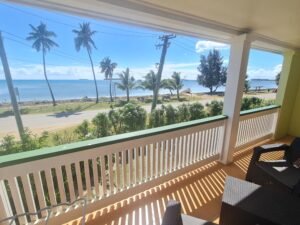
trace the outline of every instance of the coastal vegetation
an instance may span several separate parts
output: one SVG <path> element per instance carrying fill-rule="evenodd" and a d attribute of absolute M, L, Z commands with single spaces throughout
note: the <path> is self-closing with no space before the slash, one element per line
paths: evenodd
<path fill-rule="evenodd" d="M 138 104 L 128 103 L 119 108 L 113 108 L 108 112 L 99 113 L 90 121 L 85 120 L 78 126 L 51 133 L 46 131 L 39 135 L 33 134 L 29 129 L 25 129 L 22 139 L 23 141 L 17 140 L 13 135 L 7 135 L 0 140 L 0 155 L 8 154 L 38 149 L 45 147 L 54 146 L 78 141 L 91 139 L 141 130 L 148 128 L 152 128 L 183 122 L 189 121 L 222 114 L 223 105 L 223 101 L 212 101 L 205 106 L 200 103 L 185 103 L 175 107 L 171 105 L 163 105 L 149 113 Z M 247 98 L 243 98 L 241 109 L 245 110 L 262 107 L 273 104 L 272 101 L 263 100 L 256 97 Z"/>

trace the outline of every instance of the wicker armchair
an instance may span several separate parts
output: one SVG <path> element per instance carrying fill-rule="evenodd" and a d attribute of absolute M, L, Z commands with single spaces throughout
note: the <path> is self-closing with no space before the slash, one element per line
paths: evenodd
<path fill-rule="evenodd" d="M 295 167 L 293 164 L 296 160 L 300 159 L 300 138 L 295 138 L 291 145 L 289 146 L 285 144 L 276 144 L 266 145 L 255 147 L 253 153 L 248 169 L 246 176 L 246 180 L 261 185 L 269 187 L 273 189 L 285 190 L 291 192 L 296 195 L 300 196 L 300 169 Z M 275 151 L 284 151 L 284 155 L 283 159 L 279 160 L 269 161 L 260 161 L 261 155 L 268 152 L 273 152 Z"/>

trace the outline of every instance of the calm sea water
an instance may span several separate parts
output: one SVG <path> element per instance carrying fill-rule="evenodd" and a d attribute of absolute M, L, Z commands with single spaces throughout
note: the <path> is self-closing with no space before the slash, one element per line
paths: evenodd
<path fill-rule="evenodd" d="M 76 99 L 80 99 L 86 96 L 93 99 L 95 96 L 94 80 L 51 80 L 50 82 L 54 95 L 57 100 Z M 14 86 L 18 89 L 20 101 L 34 101 L 51 100 L 47 86 L 45 80 L 14 80 Z M 210 90 L 200 85 L 199 86 L 196 80 L 184 80 L 184 85 L 183 90 L 188 88 L 193 92 L 191 93 L 207 92 Z M 277 88 L 275 81 L 267 80 L 251 80 L 250 83 L 251 89 L 254 89 L 259 86 L 264 89 L 273 88 Z M 97 80 L 98 88 L 100 97 L 109 97 L 109 80 Z M 10 102 L 10 98 L 5 80 L 0 80 L 0 102 Z M 139 89 L 130 91 L 132 96 L 141 96 L 150 95 L 153 93 L 151 91 Z M 113 87 L 113 91 L 114 95 L 119 96 L 126 96 L 126 93 L 116 87 Z M 161 94 L 168 93 L 170 91 L 161 89 L 160 92 Z M 220 87 L 217 91 L 224 91 L 226 87 Z M 117 83 L 117 80 L 112 82 Z"/>

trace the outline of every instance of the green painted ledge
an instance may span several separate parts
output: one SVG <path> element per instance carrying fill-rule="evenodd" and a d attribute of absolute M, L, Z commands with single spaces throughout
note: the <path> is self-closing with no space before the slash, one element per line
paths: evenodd
<path fill-rule="evenodd" d="M 259 108 L 248 110 L 242 111 L 240 112 L 240 116 L 242 116 L 252 114 L 259 112 L 271 110 L 273 109 L 280 108 L 280 106 L 278 105 L 269 105 L 271 106 L 267 106 Z"/>
<path fill-rule="evenodd" d="M 116 143 L 137 139 L 156 135 L 169 132 L 187 128 L 200 125 L 214 122 L 227 119 L 227 116 L 221 115 L 219 116 L 211 117 L 192 121 L 155 128 L 143 130 L 122 134 L 90 140 L 52 147 L 35 150 L 12 154 L 8 155 L 0 156 L 0 168 L 1 168 L 31 161 L 48 158 L 61 155 L 72 153 L 89 149 L 104 146 L 110 145 Z"/>

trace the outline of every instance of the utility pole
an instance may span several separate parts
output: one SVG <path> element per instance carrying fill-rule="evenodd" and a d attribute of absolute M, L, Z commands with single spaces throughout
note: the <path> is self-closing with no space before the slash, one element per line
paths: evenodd
<path fill-rule="evenodd" d="M 15 90 L 13 86 L 13 82 L 12 80 L 10 71 L 5 51 L 2 37 L 2 33 L 0 31 L 0 55 L 2 63 L 5 76 L 11 99 L 11 103 L 13 107 L 14 114 L 16 121 L 19 133 L 21 139 L 22 141 L 22 135 L 24 132 L 23 124 L 21 118 L 21 117 L 18 106 L 17 99 L 15 94 Z"/>
<path fill-rule="evenodd" d="M 161 48 L 162 46 L 162 51 L 160 61 L 158 68 L 158 71 L 156 75 L 156 82 L 154 94 L 152 104 L 151 111 L 152 111 L 156 108 L 158 97 L 160 85 L 163 68 L 167 51 L 167 50 L 170 45 L 170 44 L 169 40 L 174 38 L 177 36 L 173 34 L 168 34 L 170 35 L 164 35 L 159 37 L 159 38 L 162 42 L 162 44 L 160 44 L 156 45 L 157 48 Z"/>

